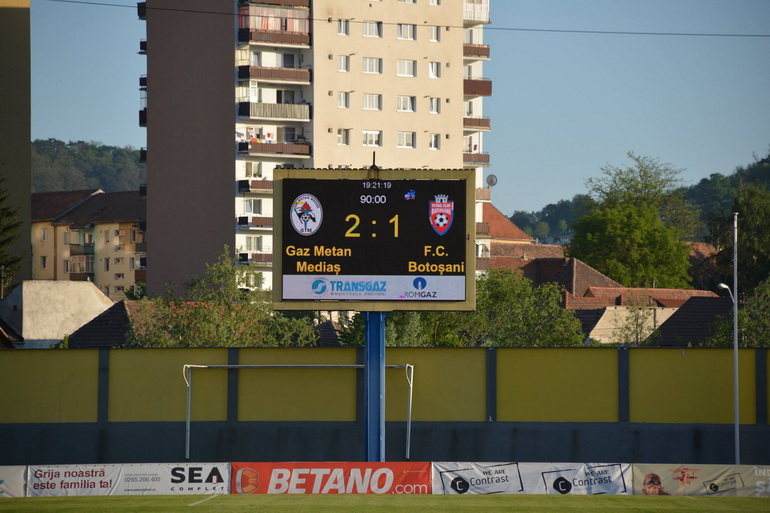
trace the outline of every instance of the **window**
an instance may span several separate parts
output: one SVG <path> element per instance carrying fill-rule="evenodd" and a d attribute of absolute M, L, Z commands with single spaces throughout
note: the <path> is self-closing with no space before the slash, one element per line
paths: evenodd
<path fill-rule="evenodd" d="M 117 257 L 115 258 L 114 259 L 114 264 L 117 265 L 122 265 L 124 262 L 124 257 Z"/>
<path fill-rule="evenodd" d="M 363 96 L 363 110 L 382 110 L 382 94 L 367 94 L 366 92 Z"/>
<path fill-rule="evenodd" d="M 69 261 L 68 259 L 64 259 L 62 263 L 63 265 L 63 272 L 65 273 L 69 273 Z"/>
<path fill-rule="evenodd" d="M 114 279 L 117 280 L 121 280 L 125 278 L 125 277 L 124 273 L 115 273 L 114 275 Z"/>
<path fill-rule="evenodd" d="M 414 148 L 416 136 L 415 132 L 397 132 L 397 147 L 402 148 Z"/>
<path fill-rule="evenodd" d="M 338 108 L 349 108 L 350 104 L 350 92 L 345 92 L 341 91 L 339 92 L 338 93 Z"/>
<path fill-rule="evenodd" d="M 41 269 L 46 269 L 47 267 L 47 256 L 40 256 L 40 265 Z"/>
<path fill-rule="evenodd" d="M 344 55 L 339 55 L 338 58 L 338 72 L 349 72 L 350 70 L 350 56 Z"/>
<path fill-rule="evenodd" d="M 296 127 L 277 127 L 277 137 L 279 142 L 290 143 L 294 143 L 296 139 Z"/>
<path fill-rule="evenodd" d="M 401 3 L 410 3 L 415 4 L 416 2 L 416 0 L 397 0 Z"/>
<path fill-rule="evenodd" d="M 429 41 L 433 42 L 437 42 L 440 41 L 440 26 L 431 26 L 430 28 L 430 32 Z"/>
<path fill-rule="evenodd" d="M 367 37 L 382 38 L 382 22 L 372 21 L 363 21 L 363 36 Z"/>
<path fill-rule="evenodd" d="M 84 244 L 93 244 L 93 233 L 89 232 L 87 232 L 83 234 L 83 238 Z"/>
<path fill-rule="evenodd" d="M 262 213 L 261 207 L 262 201 L 261 199 L 248 198 L 244 200 L 244 211 L 243 209 L 244 214 L 253 214 L 258 215 Z"/>
<path fill-rule="evenodd" d="M 282 57 L 283 63 L 283 67 L 286 68 L 295 68 L 295 55 L 291 53 L 285 53 Z"/>
<path fill-rule="evenodd" d="M 440 5 L 440 0 L 429 0 L 429 5 L 434 6 L 436 6 Z"/>
<path fill-rule="evenodd" d="M 416 24 L 397 24 L 397 39 L 416 40 Z"/>
<path fill-rule="evenodd" d="M 382 74 L 382 58 L 367 57 L 363 57 L 363 73 Z"/>
<path fill-rule="evenodd" d="M 416 76 L 416 60 L 397 60 L 397 76 L 405 76 L 412 77 Z"/>
<path fill-rule="evenodd" d="M 123 292 L 124 290 L 124 286 L 118 285 L 119 286 L 115 286 L 115 292 Z"/>
<path fill-rule="evenodd" d="M 245 162 L 245 173 L 246 177 L 262 177 L 262 162 Z"/>
<path fill-rule="evenodd" d="M 363 146 L 382 146 L 382 131 L 363 130 Z"/>
<path fill-rule="evenodd" d="M 429 98 L 429 113 L 434 114 L 439 114 L 440 112 L 441 99 L 437 97 L 433 97 Z"/>
<path fill-rule="evenodd" d="M 397 110 L 401 112 L 412 112 L 416 111 L 416 96 L 397 96 Z"/>
<path fill-rule="evenodd" d="M 41 237 L 41 241 L 47 241 L 48 239 L 48 229 L 46 228 L 42 228 L 40 233 Z"/>
<path fill-rule="evenodd" d="M 105 243 L 109 243 L 110 237 L 109 230 L 105 230 L 103 231 L 104 237 L 104 241 Z"/>
<path fill-rule="evenodd" d="M 263 251 L 262 240 L 262 236 L 246 236 L 246 251 Z"/>
<path fill-rule="evenodd" d="M 69 231 L 65 231 L 63 234 L 63 244 L 70 244 L 70 233 Z"/>
<path fill-rule="evenodd" d="M 440 78 L 441 74 L 441 63 L 439 62 L 430 62 L 429 65 L 429 78 Z"/>
<path fill-rule="evenodd" d="M 349 145 L 350 131 L 350 129 L 338 129 L 337 132 L 337 144 L 340 145 Z"/>
<path fill-rule="evenodd" d="M 432 133 L 429 137 L 429 149 L 437 150 L 440 149 L 440 142 L 441 138 L 440 134 Z"/>
<path fill-rule="evenodd" d="M 110 269 L 110 262 L 109 258 L 105 258 L 103 262 L 104 262 L 104 271 L 109 271 Z"/>
<path fill-rule="evenodd" d="M 346 19 L 339 19 L 338 22 L 338 35 L 342 35 L 346 36 L 349 35 L 349 28 L 350 20 Z"/>
<path fill-rule="evenodd" d="M 136 268 L 135 258 L 130 258 L 129 261 L 129 269 L 131 270 L 135 270 Z"/>

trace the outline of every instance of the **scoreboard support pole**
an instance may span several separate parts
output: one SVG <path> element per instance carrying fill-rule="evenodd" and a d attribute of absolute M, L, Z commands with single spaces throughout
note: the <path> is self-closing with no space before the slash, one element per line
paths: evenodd
<path fill-rule="evenodd" d="M 362 312 L 365 319 L 365 353 L 364 370 L 365 392 L 365 462 L 385 462 L 385 326 L 386 312 Z"/>

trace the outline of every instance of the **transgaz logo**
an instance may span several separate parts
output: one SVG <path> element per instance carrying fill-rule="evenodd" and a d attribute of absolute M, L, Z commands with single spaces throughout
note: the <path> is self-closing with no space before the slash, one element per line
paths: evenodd
<path fill-rule="evenodd" d="M 312 283 L 311 288 L 315 294 L 320 295 L 324 294 L 327 291 L 328 287 L 327 283 L 325 279 L 317 279 Z"/>

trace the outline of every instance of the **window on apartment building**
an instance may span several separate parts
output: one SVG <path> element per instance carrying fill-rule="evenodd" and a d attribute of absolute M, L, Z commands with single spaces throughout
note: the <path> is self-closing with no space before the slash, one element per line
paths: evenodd
<path fill-rule="evenodd" d="M 135 270 L 136 268 L 136 263 L 135 258 L 130 258 L 129 261 L 129 270 Z"/>
<path fill-rule="evenodd" d="M 121 280 L 125 278 L 125 274 L 123 273 L 115 273 L 114 275 L 114 279 L 117 280 Z"/>
<path fill-rule="evenodd" d="M 429 135 L 429 149 L 436 150 L 440 149 L 441 134 L 433 133 Z"/>
<path fill-rule="evenodd" d="M 415 148 L 416 133 L 414 132 L 397 132 L 397 147 L 402 148 Z"/>
<path fill-rule="evenodd" d="M 399 95 L 397 98 L 397 110 L 400 112 L 412 112 L 416 111 L 416 96 L 403 96 Z"/>
<path fill-rule="evenodd" d="M 109 258 L 106 258 L 103 260 L 104 264 L 104 271 L 109 271 L 110 269 L 110 262 Z"/>
<path fill-rule="evenodd" d="M 338 72 L 349 72 L 350 70 L 350 56 L 346 55 L 339 55 L 338 58 Z"/>
<path fill-rule="evenodd" d="M 367 37 L 382 38 L 382 22 L 374 21 L 363 21 L 363 36 Z"/>
<path fill-rule="evenodd" d="M 361 96 L 363 96 L 363 110 L 382 110 L 382 94 L 377 94 L 365 93 Z"/>
<path fill-rule="evenodd" d="M 276 102 L 280 104 L 295 104 L 295 96 L 298 96 L 294 90 L 280 90 L 280 89 L 276 91 Z"/>
<path fill-rule="evenodd" d="M 416 24 L 403 24 L 399 23 L 397 26 L 397 38 L 407 40 L 416 40 Z"/>
<path fill-rule="evenodd" d="M 263 242 L 263 236 L 247 236 L 245 241 L 246 245 L 246 252 L 255 251 L 262 251 L 263 249 L 262 240 Z"/>
<path fill-rule="evenodd" d="M 432 42 L 436 42 L 440 41 L 441 26 L 431 26 L 430 29 L 429 41 Z"/>
<path fill-rule="evenodd" d="M 109 297 L 110 289 L 110 287 L 108 286 L 104 286 L 102 289 L 104 294 Z"/>
<path fill-rule="evenodd" d="M 441 63 L 439 62 L 430 62 L 429 65 L 429 78 L 440 78 L 441 74 Z"/>
<path fill-rule="evenodd" d="M 123 264 L 125 260 L 124 257 L 118 257 L 114 258 L 114 264 L 117 265 L 121 265 Z"/>
<path fill-rule="evenodd" d="M 364 130 L 363 133 L 363 146 L 382 146 L 382 131 Z"/>
<path fill-rule="evenodd" d="M 110 239 L 110 235 L 109 230 L 104 230 L 103 233 L 104 237 L 104 241 L 105 243 L 109 243 Z"/>
<path fill-rule="evenodd" d="M 350 107 L 350 92 L 341 91 L 339 92 L 338 93 L 338 108 L 342 108 L 346 109 Z"/>
<path fill-rule="evenodd" d="M 68 273 L 70 272 L 69 267 L 69 263 L 70 263 L 68 259 L 63 259 L 62 264 L 62 268 L 64 273 Z"/>
<path fill-rule="evenodd" d="M 432 97 L 430 98 L 429 99 L 429 113 L 434 114 L 440 114 L 441 99 L 437 97 Z"/>
<path fill-rule="evenodd" d="M 40 240 L 43 241 L 47 241 L 48 239 L 48 229 L 46 228 L 41 228 L 40 233 Z"/>
<path fill-rule="evenodd" d="M 40 256 L 39 260 L 39 264 L 41 269 L 46 269 L 47 267 L 47 256 Z"/>
<path fill-rule="evenodd" d="M 64 231 L 63 234 L 63 244 L 68 245 L 66 244 L 70 244 L 70 232 L 68 231 Z"/>
<path fill-rule="evenodd" d="M 262 212 L 262 200 L 253 198 L 245 198 L 243 205 L 243 210 L 244 214 L 249 214 L 260 215 Z"/>
<path fill-rule="evenodd" d="M 397 76 L 416 77 L 416 60 L 403 60 L 399 59 L 397 62 Z"/>
<path fill-rule="evenodd" d="M 123 292 L 124 290 L 124 286 L 120 285 L 118 285 L 114 287 L 116 293 L 117 292 Z"/>
<path fill-rule="evenodd" d="M 399 3 L 410 3 L 415 4 L 416 2 L 416 0 L 398 0 Z"/>
<path fill-rule="evenodd" d="M 245 162 L 245 177 L 262 177 L 262 162 Z"/>
<path fill-rule="evenodd" d="M 352 129 L 346 128 L 348 129 L 343 128 L 337 130 L 337 145 L 349 145 L 350 139 L 350 130 Z"/>
<path fill-rule="evenodd" d="M 295 63 L 296 59 L 295 54 L 291 53 L 284 53 L 282 56 L 282 63 L 284 68 L 295 68 Z"/>
<path fill-rule="evenodd" d="M 294 143 L 296 140 L 296 127 L 277 127 L 277 138 L 278 142 L 290 143 Z"/>
<path fill-rule="evenodd" d="M 429 0 L 429 5 L 434 6 L 436 6 L 440 5 L 440 0 Z"/>
<path fill-rule="evenodd" d="M 382 74 L 382 59 L 373 57 L 363 57 L 363 73 Z"/>
<path fill-rule="evenodd" d="M 85 232 L 87 233 L 83 233 L 83 243 L 86 244 L 93 244 L 93 233 L 89 232 Z"/>
<path fill-rule="evenodd" d="M 343 35 L 348 36 L 349 34 L 350 20 L 348 19 L 339 19 L 338 22 L 338 35 Z"/>

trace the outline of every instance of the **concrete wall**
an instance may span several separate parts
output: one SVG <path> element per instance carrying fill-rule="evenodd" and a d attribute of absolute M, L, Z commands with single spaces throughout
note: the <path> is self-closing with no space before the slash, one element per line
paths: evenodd
<path fill-rule="evenodd" d="M 414 391 L 411 460 L 532 461 L 589 461 L 731 463 L 733 456 L 732 351 L 719 349 L 420 349 L 388 348 L 388 364 L 414 364 Z M 327 349 L 194 349 L 5 351 L 0 356 L 0 435 L 0 464 L 179 461 L 184 460 L 186 396 L 182 365 L 354 364 L 362 362 L 362 351 L 352 348 Z M 354 369 L 270 369 L 202 369 L 193 371 L 191 458 L 197 461 L 363 460 L 363 371 Z M 770 462 L 768 412 L 768 354 L 766 349 L 740 350 L 740 402 L 742 462 L 748 464 Z M 386 454 L 389 460 L 405 459 L 408 388 L 403 369 L 387 370 L 386 412 L 387 426 Z"/>

